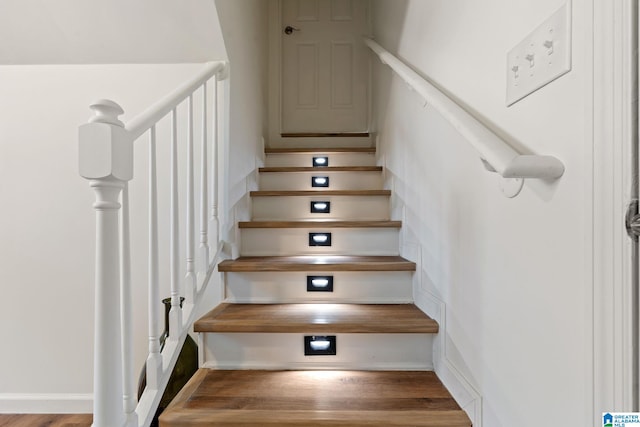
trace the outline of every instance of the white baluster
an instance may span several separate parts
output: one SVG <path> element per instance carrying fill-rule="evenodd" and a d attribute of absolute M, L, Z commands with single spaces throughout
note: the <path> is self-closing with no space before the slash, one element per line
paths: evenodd
<path fill-rule="evenodd" d="M 171 188 L 171 195 L 170 199 L 171 209 L 170 220 L 171 224 L 170 245 L 170 263 L 171 285 L 171 302 L 169 332 L 169 340 L 175 341 L 179 338 L 182 328 L 182 311 L 180 302 L 179 281 L 179 209 L 178 186 L 178 165 L 177 112 L 174 107 L 171 114 Z"/>
<path fill-rule="evenodd" d="M 157 390 L 159 381 L 162 371 L 162 361 L 160 353 L 160 310 L 159 277 L 158 230 L 157 199 L 156 142 L 156 129 L 155 125 L 150 128 L 149 141 L 149 246 L 148 283 L 148 297 L 149 323 L 148 327 L 149 341 L 149 354 L 147 359 L 146 376 L 146 386 L 151 390 Z"/>
<path fill-rule="evenodd" d="M 122 124 L 117 117 L 124 112 L 119 105 L 112 101 L 100 100 L 89 107 L 95 112 L 89 123 L 79 128 L 79 155 L 80 175 L 89 180 L 96 195 L 96 201 L 93 206 L 96 212 L 95 324 L 94 367 L 94 394 L 93 427 L 114 427 L 125 426 L 126 420 L 123 405 L 123 370 L 122 361 L 119 239 L 120 235 L 119 224 L 119 197 L 125 183 L 133 177 L 133 144 Z"/>
<path fill-rule="evenodd" d="M 189 95 L 187 102 L 187 192 L 186 221 L 186 265 L 185 288 L 185 302 L 192 305 L 195 301 L 196 284 L 195 265 L 195 211 L 194 188 L 194 152 L 193 129 L 193 96 Z"/>
<path fill-rule="evenodd" d="M 220 231 L 218 215 L 218 185 L 220 173 L 220 170 L 218 162 L 219 146 L 218 142 L 219 138 L 218 115 L 218 80 L 216 75 L 213 80 L 212 122 L 213 120 L 212 127 L 212 170 L 211 176 L 212 182 L 212 220 L 214 221 L 216 232 L 216 240 L 220 241 L 219 231 Z"/>
<path fill-rule="evenodd" d="M 135 412 L 137 401 L 133 354 L 133 327 L 132 304 L 133 296 L 131 286 L 131 264 L 129 198 L 128 182 L 125 182 L 122 197 L 122 219 L 121 236 L 120 240 L 121 244 L 121 273 L 120 280 L 121 294 L 120 292 L 121 302 L 122 358 L 123 362 L 123 383 L 124 391 L 123 396 L 125 415 L 127 418 L 127 425 L 137 425 L 137 416 Z"/>
<path fill-rule="evenodd" d="M 204 276 L 207 272 L 209 265 L 209 256 L 210 248 L 208 242 L 208 220 L 207 216 L 208 204 L 208 170 L 207 166 L 208 156 L 207 146 L 208 142 L 207 127 L 207 81 L 203 83 L 202 117 L 202 130 L 201 153 L 201 178 L 200 201 L 200 241 L 201 263 L 200 273 Z"/>

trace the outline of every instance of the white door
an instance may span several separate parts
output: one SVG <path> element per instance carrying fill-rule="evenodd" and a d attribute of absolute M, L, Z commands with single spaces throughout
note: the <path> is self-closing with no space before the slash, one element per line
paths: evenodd
<path fill-rule="evenodd" d="M 347 133 L 368 131 L 369 55 L 361 37 L 368 34 L 368 0 L 283 0 L 281 38 L 282 42 L 281 111 L 281 133 Z"/>

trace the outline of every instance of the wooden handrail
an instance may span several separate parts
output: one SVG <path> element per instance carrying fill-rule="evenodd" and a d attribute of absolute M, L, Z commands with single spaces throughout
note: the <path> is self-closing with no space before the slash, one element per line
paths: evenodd
<path fill-rule="evenodd" d="M 387 65 L 414 90 L 424 98 L 426 102 L 440 113 L 477 151 L 487 170 L 497 173 L 505 178 L 533 178 L 553 180 L 562 176 L 565 169 L 563 163 L 558 159 L 552 156 L 542 155 L 525 155 L 521 154 L 458 104 L 400 60 L 370 38 L 364 38 L 365 44 L 378 56 L 382 63 Z"/>

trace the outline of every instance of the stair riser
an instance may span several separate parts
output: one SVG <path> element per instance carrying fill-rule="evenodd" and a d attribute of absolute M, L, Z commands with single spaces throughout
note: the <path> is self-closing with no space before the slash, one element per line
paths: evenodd
<path fill-rule="evenodd" d="M 241 303 L 293 303 L 316 302 L 343 303 L 409 303 L 413 301 L 412 290 L 412 272 L 328 272 L 286 272 L 226 273 L 226 302 Z M 307 276 L 333 276 L 333 292 L 307 292 Z"/>
<path fill-rule="evenodd" d="M 381 172 L 374 171 L 340 172 L 313 171 L 311 172 L 264 172 L 260 174 L 259 186 L 261 190 L 278 190 L 282 191 L 303 190 L 378 190 L 383 189 L 383 177 Z M 311 181 L 313 176 L 318 176 L 329 177 L 329 187 L 312 187 Z"/>
<path fill-rule="evenodd" d="M 337 336 L 337 354 L 333 356 L 304 356 L 304 334 L 282 333 L 203 333 L 205 367 L 221 369 L 342 369 L 365 370 L 433 370 L 433 363 L 431 359 L 433 340 L 430 334 L 328 334 Z"/>
<path fill-rule="evenodd" d="M 376 155 L 371 153 L 290 153 L 288 154 L 267 154 L 265 162 L 265 166 L 270 167 L 309 167 L 313 166 L 313 157 L 328 157 L 329 162 L 329 166 L 333 167 L 340 166 L 376 166 Z"/>
<path fill-rule="evenodd" d="M 284 137 L 280 140 L 276 141 L 270 141 L 267 146 L 269 148 L 286 148 L 295 147 L 299 148 L 326 149 L 330 149 L 336 147 L 348 147 L 369 148 L 373 146 L 372 137 L 370 136 L 356 137 L 352 136 L 348 137 L 337 136 L 325 137 L 313 137 Z"/>
<path fill-rule="evenodd" d="M 399 230 L 394 228 L 340 228 L 314 229 L 298 228 L 294 229 L 288 228 L 262 228 L 258 229 L 241 229 L 241 256 L 279 256 L 302 255 L 399 255 Z M 332 246 L 309 246 L 309 232 L 331 232 Z"/>
<path fill-rule="evenodd" d="M 272 196 L 270 197 L 256 197 L 252 198 L 253 220 L 297 220 L 320 219 L 351 220 L 390 220 L 389 196 L 320 196 L 316 197 L 298 196 Z M 311 213 L 311 204 L 315 201 L 330 202 L 330 213 Z"/>

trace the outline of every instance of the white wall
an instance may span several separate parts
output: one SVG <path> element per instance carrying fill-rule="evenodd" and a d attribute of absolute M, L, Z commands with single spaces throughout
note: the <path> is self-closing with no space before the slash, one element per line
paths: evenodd
<path fill-rule="evenodd" d="M 229 115 L 228 129 L 229 146 L 227 162 L 228 173 L 227 186 L 229 192 L 224 214 L 226 237 L 235 244 L 236 236 L 235 221 L 248 219 L 248 190 L 256 188 L 255 170 L 262 162 L 264 154 L 264 137 L 267 133 L 267 57 L 268 53 L 267 40 L 267 2 L 263 0 L 215 0 L 223 35 L 231 66 L 231 75 L 229 81 Z"/>
<path fill-rule="evenodd" d="M 92 207 L 94 195 L 88 184 L 78 173 L 78 127 L 90 118 L 89 103 L 98 98 L 114 99 L 126 110 L 121 119 L 126 122 L 201 69 L 201 64 L 175 65 L 98 65 L 8 66 L 0 67 L 0 172 L 0 196 L 3 206 L 0 224 L 0 279 L 6 303 L 0 313 L 0 342 L 4 343 L 0 356 L 0 412 L 78 412 L 91 411 L 93 345 L 95 216 Z M 135 144 L 136 169 L 132 184 L 132 224 L 137 231 L 133 236 L 134 331 L 136 372 L 142 367 L 147 353 L 146 243 L 147 239 L 146 177 L 147 153 L 146 136 Z M 159 172 L 168 170 L 168 124 L 165 120 L 159 127 L 158 150 Z M 168 230 L 168 181 L 164 178 L 160 180 L 161 231 Z M 167 262 L 162 262 L 161 296 L 169 296 Z M 161 256 L 168 256 L 167 234 L 161 240 Z M 183 173 L 185 153 L 183 144 L 179 156 Z M 184 107 L 180 107 L 179 116 L 184 118 Z M 185 185 L 183 180 L 180 189 L 183 198 Z M 181 123 L 180 135 L 187 134 Z M 195 141 L 199 141 L 198 126 Z"/>
<path fill-rule="evenodd" d="M 0 64 L 47 64 L 132 63 L 195 63 L 218 59 L 217 53 L 224 50 L 219 33 L 215 6 L 213 0 L 182 0 L 178 2 L 170 0 L 111 0 L 104 2 L 77 0 L 52 1 L 46 0 L 3 0 L 0 4 Z"/>
<path fill-rule="evenodd" d="M 442 346 L 437 372 L 448 379 L 452 371 L 460 374 L 482 398 L 482 417 L 477 407 L 474 421 L 488 427 L 532 427 L 548 424 L 549 420 L 565 420 L 571 426 L 591 426 L 592 358 L 589 345 L 592 332 L 587 256 L 591 226 L 587 212 L 591 198 L 589 155 L 592 145 L 588 132 L 591 85 L 589 23 L 591 2 L 573 2 L 573 68 L 570 73 L 509 108 L 505 107 L 506 53 L 562 4 L 565 0 L 489 0 L 484 2 L 421 0 L 372 0 L 376 41 L 443 88 L 522 151 L 557 156 L 566 166 L 566 174 L 555 183 L 527 180 L 521 194 L 512 200 L 502 196 L 497 175 L 486 172 L 472 147 L 431 108 L 422 106 L 422 100 L 377 60 L 374 72 L 375 120 L 381 162 L 388 168 L 387 183 L 394 192 L 394 217 L 403 219 L 403 253 L 419 263 L 416 297 L 419 304 L 434 315 L 442 315 Z M 442 302 L 445 312 L 437 313 Z"/>
<path fill-rule="evenodd" d="M 201 68 L 200 64 L 174 65 L 16 65 L 0 67 L 0 197 L 4 206 L 0 228 L 0 276 L 6 303 L 0 315 L 0 342 L 5 343 L 0 356 L 0 412 L 91 412 L 93 344 L 94 231 L 93 192 L 78 174 L 77 128 L 90 117 L 89 104 L 97 98 L 111 98 L 122 105 L 126 113 L 120 118 L 126 122 Z M 167 3 L 153 14 L 163 16 L 145 21 L 145 5 L 127 7 L 129 15 L 120 20 L 116 8 L 101 11 L 107 15 L 85 21 L 78 15 L 97 12 L 76 3 L 55 9 L 36 1 L 3 3 L 1 7 L 14 16 L 23 10 L 26 21 L 37 27 L 35 32 L 11 33 L 13 26 L 4 26 L 0 31 L 13 34 L 12 43 L 0 43 L 6 63 L 109 62 L 175 62 L 191 60 L 231 59 L 231 78 L 220 85 L 219 91 L 229 99 L 220 106 L 232 108 L 227 121 L 220 124 L 232 144 L 223 159 L 228 166 L 227 183 L 233 190 L 227 204 L 229 213 L 220 213 L 232 223 L 234 214 L 243 215 L 244 194 L 253 179 L 254 166 L 261 158 L 266 112 L 266 3 L 259 1 L 220 1 L 216 3 L 201 0 L 180 4 L 179 11 Z M 133 238 L 134 264 L 135 367 L 142 367 L 147 350 L 146 251 L 146 137 L 135 145 L 136 171 L 132 184 L 132 223 L 143 228 Z M 160 132 L 169 128 L 165 120 L 159 127 L 158 158 L 160 173 L 168 169 L 168 137 Z M 89 35 L 111 21 L 123 27 L 130 45 L 122 51 L 121 37 L 99 32 L 89 41 Z M 167 230 L 167 197 L 162 192 L 169 184 L 166 179 L 160 180 L 160 230 Z M 168 262 L 161 262 L 161 295 L 168 295 Z M 168 254 L 167 236 L 161 238 L 161 256 Z M 218 22 L 216 7 L 225 25 L 224 44 Z M 199 94 L 195 95 L 195 117 L 199 117 Z M 216 304 L 215 285 L 209 302 Z M 184 162 L 185 151 L 182 146 L 178 157 Z M 146 39 L 160 34 L 153 44 Z M 179 134 L 187 134 L 181 123 Z M 184 105 L 177 110 L 183 118 Z M 184 229 L 184 212 L 179 219 Z M 199 142 L 199 126 L 194 133 Z M 94 51 L 97 44 L 103 52 Z"/>

